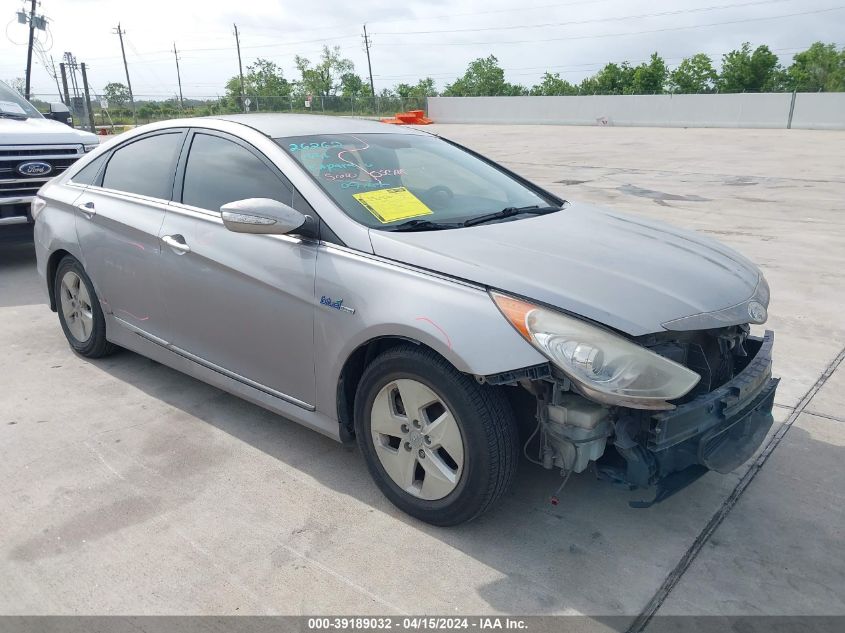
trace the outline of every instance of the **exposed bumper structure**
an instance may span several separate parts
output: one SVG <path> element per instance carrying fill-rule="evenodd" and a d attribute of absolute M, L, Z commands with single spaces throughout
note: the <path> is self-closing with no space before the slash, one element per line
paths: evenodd
<path fill-rule="evenodd" d="M 772 408 L 779 379 L 772 378 L 772 352 L 774 334 L 768 330 L 762 338 L 748 337 L 746 341 L 748 356 L 737 361 L 743 363 L 732 380 L 718 388 L 670 411 L 651 414 L 647 419 L 635 414 L 620 418 L 616 423 L 614 447 L 625 463 L 596 464 L 599 476 L 635 487 L 658 486 L 654 501 L 634 504 L 638 507 L 645 507 L 664 499 L 687 485 L 709 470 L 725 473 L 731 472 L 752 457 L 764 440 L 773 423 Z"/>

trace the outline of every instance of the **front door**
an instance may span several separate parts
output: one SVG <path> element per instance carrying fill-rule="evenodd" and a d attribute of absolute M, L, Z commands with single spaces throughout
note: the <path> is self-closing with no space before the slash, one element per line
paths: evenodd
<path fill-rule="evenodd" d="M 179 352 L 243 382 L 306 407 L 313 406 L 315 398 L 314 352 L 314 283 L 317 245 L 296 237 L 232 233 L 224 227 L 219 209 L 225 203 L 248 198 L 271 198 L 291 205 L 293 201 L 293 187 L 264 156 L 240 140 L 218 132 L 192 132 L 187 155 L 179 162 L 184 165 L 183 178 L 177 177 L 177 192 L 159 233 L 162 248 L 160 284 L 169 318 L 165 337 Z"/>
<path fill-rule="evenodd" d="M 82 250 L 83 264 L 96 289 L 105 312 L 113 314 L 118 320 L 160 338 L 164 323 L 164 307 L 158 288 L 158 261 L 161 251 L 158 236 L 172 192 L 175 169 L 185 134 L 185 130 L 169 130 L 140 138 L 118 148 L 108 157 L 103 172 L 75 201 L 77 235 Z"/>

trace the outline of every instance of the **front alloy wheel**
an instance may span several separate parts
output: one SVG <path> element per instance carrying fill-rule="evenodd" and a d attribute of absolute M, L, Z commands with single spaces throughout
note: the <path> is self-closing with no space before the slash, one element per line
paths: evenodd
<path fill-rule="evenodd" d="M 62 277 L 59 288 L 59 296 L 61 309 L 69 332 L 80 345 L 86 343 L 92 334 L 94 319 L 90 295 L 85 285 L 78 274 L 72 270 L 68 270 Z"/>
<path fill-rule="evenodd" d="M 381 464 L 394 482 L 406 492 L 421 499 L 432 500 L 441 499 L 453 491 L 461 477 L 464 460 L 464 446 L 460 431 L 453 415 L 437 394 L 424 384 L 412 379 L 399 379 L 384 386 L 375 398 L 370 415 L 373 444 Z"/>
<path fill-rule="evenodd" d="M 499 498 L 512 482 L 518 459 L 518 436 L 513 413 L 500 388 L 480 384 L 471 377 L 458 371 L 442 357 L 429 349 L 410 344 L 402 344 L 391 348 L 379 355 L 366 367 L 357 389 L 355 400 L 355 434 L 371 474 L 386 497 L 403 511 L 423 521 L 442 526 L 454 525 L 471 520 L 483 512 Z"/>

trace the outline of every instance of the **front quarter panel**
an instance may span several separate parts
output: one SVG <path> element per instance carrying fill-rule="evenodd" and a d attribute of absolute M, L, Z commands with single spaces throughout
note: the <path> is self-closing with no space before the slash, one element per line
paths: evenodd
<path fill-rule="evenodd" d="M 345 362 L 358 347 L 372 340 L 383 337 L 403 337 L 427 345 L 448 360 L 460 371 L 476 375 L 489 375 L 547 362 L 545 358 L 524 340 L 502 316 L 484 288 L 339 247 L 324 244 L 318 251 L 315 299 L 317 303 L 315 337 L 317 384 L 317 409 L 334 418 L 338 380 Z"/>
<path fill-rule="evenodd" d="M 50 256 L 57 251 L 66 251 L 82 262 L 82 257 L 76 234 L 74 203 L 84 190 L 72 185 L 64 185 L 52 182 L 39 189 L 38 195 L 48 203 L 34 222 L 34 240 L 38 273 L 43 282 L 42 287 L 49 298 L 50 282 L 47 278 L 47 266 Z"/>

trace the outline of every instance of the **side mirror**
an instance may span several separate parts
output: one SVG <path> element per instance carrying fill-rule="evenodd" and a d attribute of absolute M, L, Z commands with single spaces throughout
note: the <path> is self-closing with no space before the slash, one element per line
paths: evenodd
<path fill-rule="evenodd" d="M 68 106 L 59 102 L 50 103 L 50 111 L 46 116 L 50 119 L 72 126 L 72 117 Z"/>
<path fill-rule="evenodd" d="M 267 234 L 288 234 L 305 225 L 309 218 L 291 207 L 275 200 L 266 198 L 251 198 L 227 203 L 220 208 L 223 222 L 228 230 L 240 233 Z"/>

